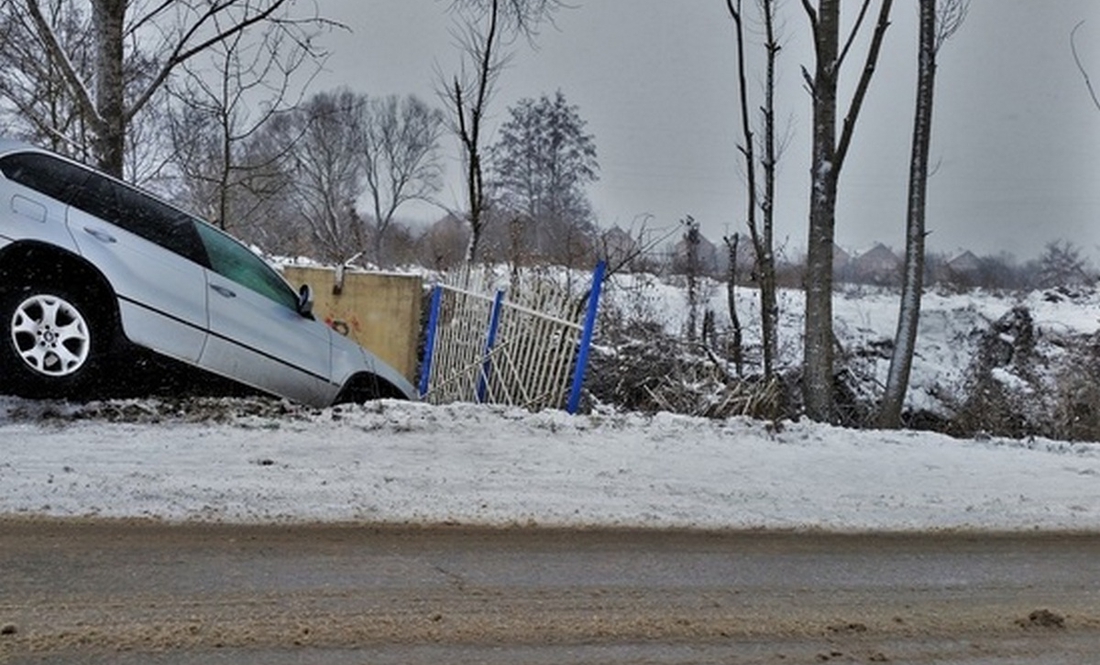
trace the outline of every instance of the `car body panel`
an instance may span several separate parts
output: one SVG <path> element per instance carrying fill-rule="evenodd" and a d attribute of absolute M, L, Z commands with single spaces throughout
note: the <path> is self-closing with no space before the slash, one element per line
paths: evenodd
<path fill-rule="evenodd" d="M 0 248 L 13 249 L 20 244 L 50 246 L 79 257 L 99 274 L 117 300 L 120 326 L 125 337 L 133 343 L 257 389 L 315 406 L 331 405 L 351 383 L 375 376 L 390 385 L 387 394 L 413 399 L 417 392 L 408 380 L 369 351 L 338 334 L 307 312 L 299 311 L 298 294 L 273 267 L 233 237 L 151 195 L 63 157 L 17 142 L 0 138 Z M 64 276 L 48 273 L 48 279 L 64 280 Z"/>
<path fill-rule="evenodd" d="M 147 240 L 70 206 L 68 220 L 80 254 L 98 268 L 113 287 L 119 300 L 123 328 L 130 340 L 179 360 L 197 362 L 207 340 L 207 289 L 204 269 Z"/>
<path fill-rule="evenodd" d="M 198 366 L 222 375 L 236 377 L 243 382 L 257 386 L 269 386 L 271 390 L 308 404 L 330 404 L 341 386 L 331 383 L 331 328 L 305 317 L 266 297 L 207 269 L 206 274 L 210 293 L 209 300 L 210 338 Z"/>
<path fill-rule="evenodd" d="M 16 183 L 8 181 L 11 186 L 5 193 L 9 194 L 3 204 L 9 214 L 5 214 L 6 223 L 0 226 L 0 235 L 12 240 L 30 237 L 72 252 L 76 252 L 76 244 L 65 223 L 67 206 Z"/>

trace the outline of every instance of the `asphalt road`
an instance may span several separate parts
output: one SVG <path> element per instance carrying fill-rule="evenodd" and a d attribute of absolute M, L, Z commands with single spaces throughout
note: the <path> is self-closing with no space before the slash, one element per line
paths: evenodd
<path fill-rule="evenodd" d="M 858 535 L 620 531 L 312 526 L 165 525 L 138 523 L 0 521 L 0 663 L 147 663 L 166 665 L 225 663 L 447 664 L 456 663 L 875 663 L 1100 663 L 1100 535 Z"/>

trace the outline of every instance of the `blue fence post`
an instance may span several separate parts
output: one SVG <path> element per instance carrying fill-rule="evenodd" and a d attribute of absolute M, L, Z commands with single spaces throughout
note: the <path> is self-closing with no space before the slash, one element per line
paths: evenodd
<path fill-rule="evenodd" d="M 571 414 L 575 414 L 579 406 L 584 377 L 592 338 L 595 326 L 602 283 L 606 266 L 604 261 L 600 261 L 595 268 L 583 330 L 577 357 L 573 380 L 566 411 Z"/>
<path fill-rule="evenodd" d="M 477 388 L 477 403 L 485 402 L 489 374 L 491 370 L 491 353 L 494 347 L 503 302 L 504 290 L 497 290 L 491 314 L 487 339 L 485 348 L 483 365 Z"/>
<path fill-rule="evenodd" d="M 442 286 L 437 284 L 433 288 L 432 292 L 426 341 L 421 366 L 421 374 L 418 389 L 420 397 L 424 397 L 428 393 L 434 349 L 443 291 Z"/>

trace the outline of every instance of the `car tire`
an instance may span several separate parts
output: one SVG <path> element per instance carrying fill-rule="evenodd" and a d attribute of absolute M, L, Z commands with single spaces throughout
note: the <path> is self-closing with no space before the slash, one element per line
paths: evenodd
<path fill-rule="evenodd" d="M 81 397 L 96 377 L 111 336 L 106 318 L 97 312 L 94 299 L 59 288 L 42 286 L 24 286 L 7 291 L 0 300 L 0 389 L 27 397 Z"/>

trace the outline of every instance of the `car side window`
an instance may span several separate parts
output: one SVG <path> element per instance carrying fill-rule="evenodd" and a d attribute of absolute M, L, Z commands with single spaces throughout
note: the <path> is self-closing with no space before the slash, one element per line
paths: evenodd
<path fill-rule="evenodd" d="M 115 187 L 118 203 L 118 225 L 167 249 L 203 265 L 208 265 L 208 258 L 202 243 L 195 228 L 196 221 L 188 215 L 137 190 L 112 182 Z"/>
<path fill-rule="evenodd" d="M 119 216 L 119 208 L 115 190 L 110 180 L 105 178 L 89 177 L 83 186 L 74 189 L 71 196 L 70 205 L 90 215 L 111 223 L 116 224 Z"/>
<path fill-rule="evenodd" d="M 292 310 L 297 310 L 297 295 L 281 276 L 260 257 L 238 242 L 205 222 L 197 222 L 196 227 L 209 259 L 211 269 L 218 274 L 252 290 Z"/>
<path fill-rule="evenodd" d="M 91 173 L 85 185 L 73 191 L 70 204 L 91 215 L 120 227 L 162 247 L 202 265 L 208 265 L 206 254 L 195 229 L 195 222 L 191 217 L 148 195 L 103 176 Z"/>
<path fill-rule="evenodd" d="M 9 154 L 0 160 L 0 171 L 9 179 L 61 202 L 68 202 L 69 197 L 84 181 L 89 176 L 89 172 L 73 164 L 46 154 L 31 152 Z"/>

